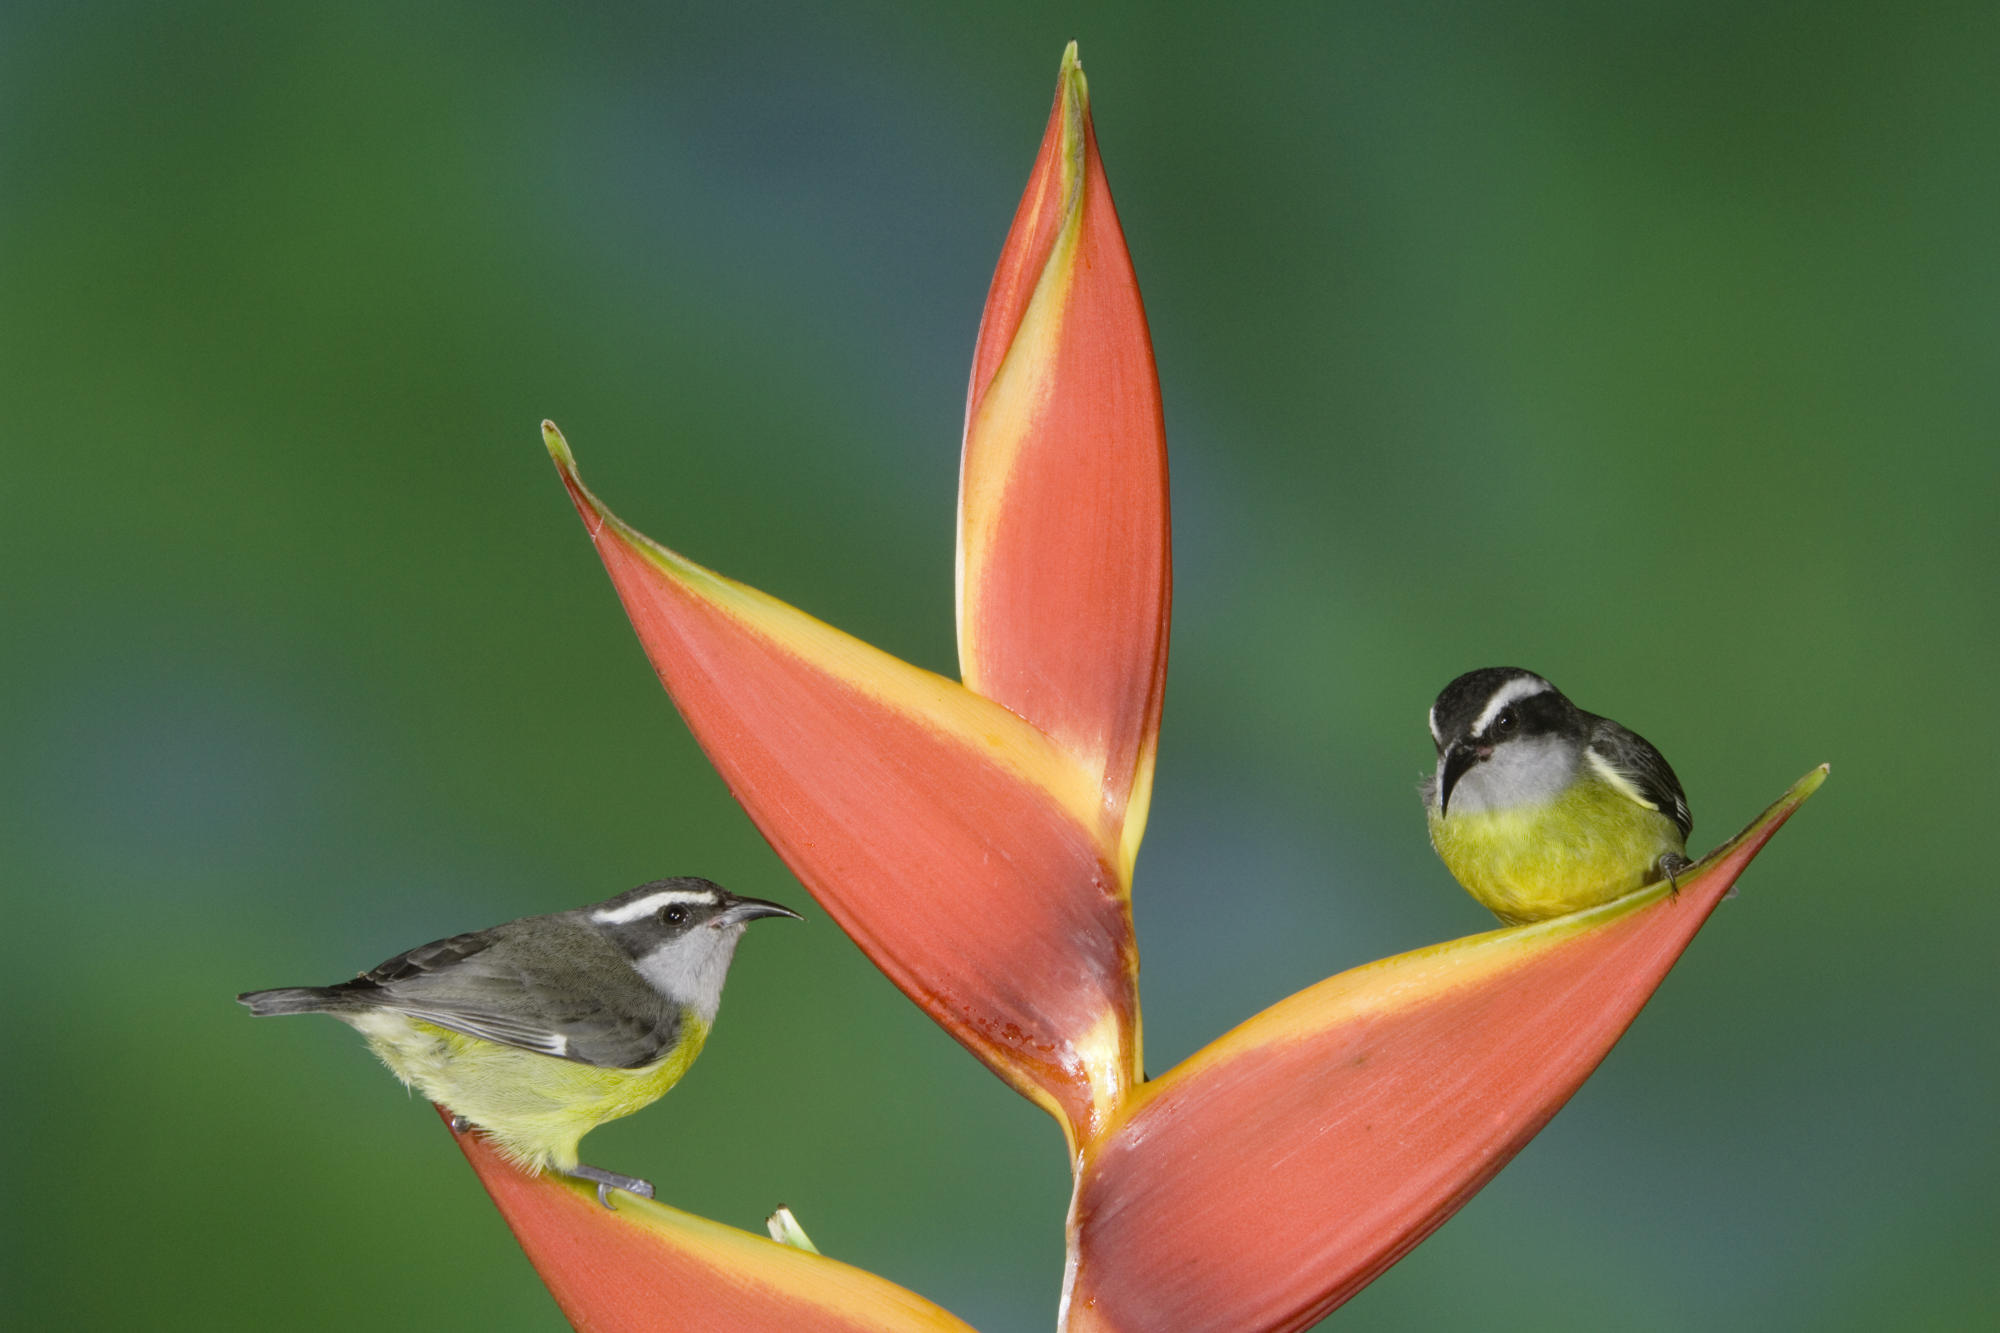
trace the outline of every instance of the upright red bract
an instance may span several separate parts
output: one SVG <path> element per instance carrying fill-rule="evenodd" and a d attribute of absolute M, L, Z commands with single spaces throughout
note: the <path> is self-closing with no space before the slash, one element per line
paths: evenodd
<path fill-rule="evenodd" d="M 1066 57 L 1050 122 L 988 294 L 968 392 L 958 528 L 960 660 L 965 685 L 1031 721 L 1074 755 L 1100 790 L 1107 829 L 1119 845 L 1121 877 L 1127 889 L 1149 801 L 1166 666 L 1170 594 L 1170 554 L 1166 444 L 1158 383 L 1140 296 L 1096 145 L 1084 77 L 1072 50 Z"/>

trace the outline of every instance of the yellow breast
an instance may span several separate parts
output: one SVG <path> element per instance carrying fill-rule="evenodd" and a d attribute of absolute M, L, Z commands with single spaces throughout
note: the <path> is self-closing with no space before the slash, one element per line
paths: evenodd
<path fill-rule="evenodd" d="M 631 1069 L 602 1068 L 490 1042 L 385 1011 L 374 1011 L 348 1019 L 367 1037 L 371 1049 L 406 1084 L 480 1128 L 509 1159 L 533 1171 L 576 1167 L 580 1139 L 599 1124 L 631 1114 L 655 1101 L 678 1082 L 704 1045 L 707 1026 L 688 1014 L 679 1044 L 655 1063 Z"/>
<path fill-rule="evenodd" d="M 1474 812 L 1454 811 L 1442 819 L 1433 808 L 1428 816 L 1432 843 L 1449 870 L 1476 899 L 1508 924 L 1538 920 L 1598 905 L 1648 884 L 1661 855 L 1682 852 L 1685 842 L 1671 817 L 1636 803 L 1606 783 L 1579 780 L 1555 801 L 1541 806 Z"/>

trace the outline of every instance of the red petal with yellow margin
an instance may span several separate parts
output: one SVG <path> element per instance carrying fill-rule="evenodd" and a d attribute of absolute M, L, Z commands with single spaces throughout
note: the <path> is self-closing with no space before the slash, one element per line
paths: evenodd
<path fill-rule="evenodd" d="M 566 1318 L 582 1333 L 691 1333 L 695 1330 L 768 1333 L 970 1333 L 970 1326 L 916 1294 L 871 1273 L 624 1193 L 613 1192 L 616 1212 L 599 1205 L 594 1186 L 563 1178 L 531 1176 L 508 1164 L 476 1131 L 454 1136 Z"/>
<path fill-rule="evenodd" d="M 1139 1091 L 1101 1140 L 1086 1146 L 1073 1213 L 1065 1327 L 1073 1333 L 1303 1329 L 1357 1292 L 1454 1213 L 1550 1119 L 1610 1050 L 1751 858 L 1825 777 L 1825 767 L 1811 772 L 1745 832 L 1682 877 L 1677 896 L 1663 884 L 1591 911 L 1439 945 L 1346 972 L 1275 1005 Z"/>
<path fill-rule="evenodd" d="M 1073 1145 L 1094 1132 L 1133 1080 L 1136 1061 L 1136 950 L 1096 786 L 1068 753 L 1010 711 L 950 681 L 882 652 L 756 590 L 723 578 L 657 545 L 620 522 L 581 484 L 565 441 L 545 422 L 545 440 L 644 647 L 695 737 L 772 846 L 854 940 L 909 997 L 1017 1089 L 1057 1115 Z"/>
<path fill-rule="evenodd" d="M 1171 580 L 1166 450 L 1159 390 L 1143 307 L 1094 138 L 1085 79 L 1072 44 L 1064 55 L 1052 117 L 988 294 L 969 389 L 961 478 L 958 557 L 960 669 L 967 687 L 1014 710 L 1075 755 L 1100 788 L 1127 885 L 1146 817 L 1165 672 Z"/>

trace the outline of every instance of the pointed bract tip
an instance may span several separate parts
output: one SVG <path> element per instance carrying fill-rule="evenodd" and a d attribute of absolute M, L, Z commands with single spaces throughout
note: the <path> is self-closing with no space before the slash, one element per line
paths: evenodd
<path fill-rule="evenodd" d="M 1810 770 L 1800 778 L 1775 802 L 1738 834 L 1700 859 L 1692 870 L 1681 875 L 1679 884 L 1685 888 L 1691 876 L 1703 876 L 1747 847 L 1751 856 L 1824 784 L 1831 767 L 1824 763 Z"/>
<path fill-rule="evenodd" d="M 1077 41 L 1071 40 L 1066 47 L 1059 68 L 1059 79 L 1068 93 L 1073 96 L 1079 107 L 1088 108 L 1088 85 L 1086 76 L 1079 59 Z"/>
<path fill-rule="evenodd" d="M 575 472 L 575 461 L 565 438 L 553 422 L 545 419 L 540 425 L 546 449 L 558 467 L 571 472 Z"/>
<path fill-rule="evenodd" d="M 1830 763 L 1822 763 L 1806 773 L 1789 789 L 1778 805 L 1794 808 L 1819 789 L 1830 773 Z"/>

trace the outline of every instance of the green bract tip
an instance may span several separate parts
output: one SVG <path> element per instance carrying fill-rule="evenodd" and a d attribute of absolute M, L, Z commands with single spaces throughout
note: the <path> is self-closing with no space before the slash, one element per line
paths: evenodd
<path fill-rule="evenodd" d="M 1059 79 L 1074 82 L 1076 100 L 1081 104 L 1087 105 L 1088 98 L 1087 79 L 1080 63 L 1077 41 L 1071 40 L 1065 48 L 1059 70 Z"/>
<path fill-rule="evenodd" d="M 541 425 L 545 447 L 558 466 L 570 471 L 575 471 L 574 458 L 563 435 L 552 421 L 544 420 Z"/>

